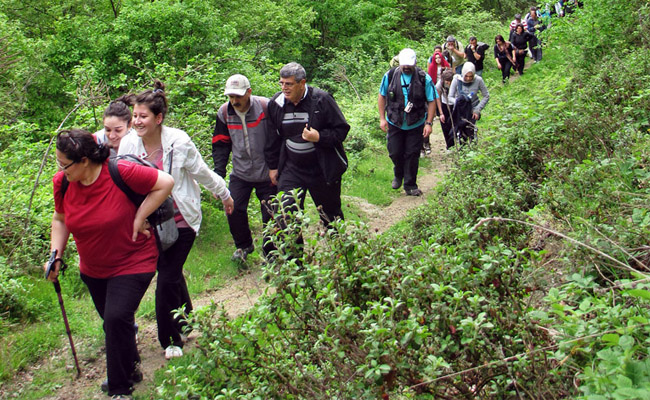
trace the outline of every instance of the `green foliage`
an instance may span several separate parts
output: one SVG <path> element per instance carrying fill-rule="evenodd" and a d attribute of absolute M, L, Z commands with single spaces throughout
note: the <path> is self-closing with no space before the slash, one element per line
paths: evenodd
<path fill-rule="evenodd" d="M 516 81 L 500 89 L 491 57 L 486 61 L 485 80 L 493 96 L 479 125 L 479 146 L 450 157 L 453 166 L 430 204 L 413 214 L 393 236 L 373 238 L 364 227 L 348 222 L 336 225 L 336 233 L 305 234 L 305 247 L 295 247 L 295 232 L 309 232 L 312 216 L 300 216 L 300 224 L 278 233 L 279 258 L 265 267 L 266 277 L 275 288 L 246 316 L 231 321 L 215 307 L 199 310 L 190 318 L 201 333 L 198 352 L 175 363 L 159 374 L 158 398 L 375 398 L 386 395 L 408 398 L 556 398 L 614 399 L 648 397 L 648 287 L 645 273 L 650 262 L 649 157 L 650 70 L 646 60 L 650 15 L 647 2 L 592 0 L 570 17 L 553 20 L 553 27 L 544 33 L 544 59 Z M 7 188 L 0 197 L 0 333 L 1 379 L 5 379 L 61 344 L 62 333 L 46 324 L 58 320 L 51 286 L 40 278 L 52 209 L 50 180 L 54 170 L 50 159 L 35 186 L 41 159 L 52 133 L 75 105 L 80 106 L 64 125 L 98 129 L 108 98 L 149 88 L 154 77 L 166 83 L 171 107 L 166 123 L 186 130 L 206 157 L 210 152 L 210 135 L 227 76 L 242 72 L 250 78 L 255 94 L 270 96 L 277 90 L 277 71 L 285 62 L 297 60 L 307 67 L 309 82 L 333 93 L 353 128 L 346 143 L 351 165 L 343 184 L 344 192 L 384 205 L 394 194 L 385 186 L 392 176 L 376 117 L 377 88 L 390 58 L 406 45 L 417 49 L 421 67 L 434 46 L 451 33 L 465 43 L 470 34 L 489 44 L 516 12 L 530 5 L 519 0 L 361 1 L 264 0 L 242 6 L 237 1 L 33 1 L 0 0 L 0 60 L 10 60 L 11 68 L 0 65 L 0 175 Z M 205 198 L 205 224 L 187 268 L 193 293 L 219 283 L 237 269 L 227 260 L 232 246 L 217 202 Z M 101 337 L 101 329 L 79 277 L 66 278 L 66 296 L 84 309 L 71 318 L 93 321 L 83 328 L 86 336 Z M 38 317 L 44 324 L 8 336 L 15 327 Z M 494 216 L 535 222 L 534 228 L 512 221 L 478 222 Z M 153 314 L 153 300 L 147 297 L 139 316 Z M 560 231 L 573 241 L 562 242 L 548 232 Z"/>
<path fill-rule="evenodd" d="M 310 218 L 298 213 L 295 222 L 277 234 L 278 257 L 265 268 L 265 277 L 277 290 L 263 299 L 243 318 L 229 320 L 226 314 L 212 307 L 194 313 L 192 322 L 203 334 L 197 341 L 201 351 L 189 365 L 169 370 L 157 392 L 163 397 L 240 398 L 276 397 L 291 398 L 375 398 L 381 394 L 399 393 L 413 386 L 416 393 L 435 395 L 473 391 L 477 394 L 498 398 L 511 393 L 509 369 L 518 377 L 515 384 L 532 388 L 537 378 L 530 375 L 531 362 L 539 371 L 545 368 L 543 360 L 520 360 L 509 366 L 496 363 L 469 377 L 445 379 L 434 383 L 431 379 L 462 369 L 515 355 L 543 338 L 530 325 L 523 312 L 528 295 L 522 275 L 526 275 L 529 264 L 524 260 L 536 258 L 530 252 L 513 250 L 504 245 L 495 244 L 482 251 L 477 247 L 472 234 L 458 229 L 459 247 L 441 246 L 432 242 L 413 247 L 370 237 L 365 227 L 347 223 L 335 224 L 337 231 L 324 233 L 321 240 L 307 238 L 303 253 L 295 247 L 295 233 L 308 229 Z"/>
<path fill-rule="evenodd" d="M 573 274 L 568 283 L 559 289 L 551 289 L 546 297 L 552 308 L 547 312 L 535 311 L 534 315 L 540 318 L 542 323 L 555 326 L 558 345 L 557 349 L 550 356 L 566 368 L 585 368 L 578 377 L 582 394 L 581 399 L 601 399 L 646 398 L 650 392 L 650 371 L 648 362 L 647 343 L 650 330 L 648 325 L 650 292 L 646 276 L 640 283 L 630 279 L 621 280 L 619 288 L 611 289 L 598 283 L 596 276 Z"/>

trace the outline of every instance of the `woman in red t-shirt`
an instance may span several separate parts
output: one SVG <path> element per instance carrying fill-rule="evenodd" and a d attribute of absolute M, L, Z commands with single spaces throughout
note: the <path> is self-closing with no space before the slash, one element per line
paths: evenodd
<path fill-rule="evenodd" d="M 51 236 L 51 250 L 62 256 L 71 233 L 77 246 L 81 279 L 86 284 L 98 312 L 104 321 L 105 340 L 107 359 L 108 394 L 129 396 L 134 382 L 142 379 L 137 366 L 139 359 L 135 339 L 134 314 L 155 272 L 158 258 L 158 252 L 154 236 L 146 218 L 170 195 L 174 182 L 171 176 L 155 169 L 126 162 L 118 162 L 118 170 L 125 183 L 136 192 L 147 196 L 138 209 L 120 188 L 115 185 L 108 170 L 109 147 L 98 144 L 89 132 L 82 130 L 62 131 L 57 137 L 56 163 L 61 170 L 53 177 L 55 209 L 52 221 Z M 58 277 L 59 264 L 48 278 L 53 281 Z"/>

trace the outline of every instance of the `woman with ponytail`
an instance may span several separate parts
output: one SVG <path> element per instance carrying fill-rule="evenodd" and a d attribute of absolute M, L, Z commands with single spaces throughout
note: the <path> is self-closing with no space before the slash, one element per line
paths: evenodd
<path fill-rule="evenodd" d="M 121 140 L 127 133 L 132 132 L 132 115 L 131 108 L 134 104 L 134 96 L 131 94 L 127 94 L 111 102 L 104 112 L 103 117 L 103 122 L 104 128 L 94 134 L 98 143 L 103 143 L 109 147 L 113 156 L 117 151 Z"/>
<path fill-rule="evenodd" d="M 179 233 L 177 241 L 165 251 L 161 252 L 157 267 L 158 273 L 156 292 L 156 315 L 159 341 L 165 352 L 165 359 L 182 356 L 183 339 L 181 335 L 185 320 L 173 317 L 173 310 L 181 308 L 187 313 L 192 310 L 192 306 L 183 272 L 183 266 L 190 251 L 201 223 L 200 191 L 199 182 L 223 203 L 226 213 L 232 213 L 234 204 L 224 180 L 207 166 L 191 139 L 184 131 L 169 127 L 163 124 L 168 108 L 163 82 L 156 80 L 153 89 L 143 92 L 135 97 L 133 124 L 136 135 L 127 135 L 121 141 L 118 154 L 134 154 L 155 164 L 161 169 L 170 173 L 176 182 L 172 191 L 176 212 L 175 218 Z"/>
<path fill-rule="evenodd" d="M 170 194 L 174 183 L 171 176 L 155 169 L 121 161 L 117 164 L 120 175 L 128 186 L 136 192 L 147 196 L 138 208 L 113 181 L 108 168 L 109 148 L 103 144 L 98 144 L 93 136 L 87 131 L 77 129 L 61 132 L 56 138 L 56 162 L 60 170 L 53 178 L 55 211 L 52 219 L 51 236 L 51 251 L 57 251 L 57 257 L 63 257 L 70 233 L 76 243 L 81 279 L 87 286 L 95 306 L 104 323 L 108 386 L 108 393 L 115 399 L 129 399 L 133 384 L 142 380 L 142 374 L 138 368 L 139 360 L 135 339 L 134 314 L 155 273 L 158 257 L 158 251 L 154 235 L 146 219 Z M 60 265 L 56 264 L 47 278 L 53 281 L 58 277 Z"/>

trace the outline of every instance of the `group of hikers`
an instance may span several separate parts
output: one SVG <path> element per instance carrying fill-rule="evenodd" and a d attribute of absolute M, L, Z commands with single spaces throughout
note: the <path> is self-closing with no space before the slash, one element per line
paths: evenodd
<path fill-rule="evenodd" d="M 457 143 L 461 146 L 476 140 L 477 122 L 490 97 L 487 87 L 482 77 L 486 55 L 490 47 L 487 43 L 479 42 L 475 36 L 470 37 L 466 47 L 451 34 L 442 45 L 435 46 L 433 54 L 429 57 L 424 70 L 417 67 L 417 58 L 414 50 L 406 47 L 390 61 L 391 69 L 383 75 L 378 98 L 380 128 L 386 133 L 388 151 L 394 167 L 393 190 L 403 186 L 406 194 L 412 196 L 421 196 L 422 192 L 417 185 L 418 159 L 431 154 L 430 136 L 434 119 L 439 120 L 448 153 Z M 551 15 L 561 17 L 581 6 L 581 1 L 558 1 L 553 5 L 547 4 L 542 7 L 531 6 L 524 18 L 518 13 L 510 24 L 508 41 L 500 34 L 495 36 L 493 50 L 496 66 L 501 72 L 503 85 L 509 82 L 512 68 L 521 76 L 528 56 L 535 62 L 542 61 L 542 40 L 537 36 L 550 26 Z"/>
<path fill-rule="evenodd" d="M 135 313 L 156 272 L 155 308 L 159 342 L 167 359 L 181 356 L 188 329 L 184 318 L 174 314 L 175 309 L 192 312 L 192 305 L 182 268 L 193 245 L 202 220 L 199 183 L 222 202 L 236 249 L 231 258 L 243 267 L 254 246 L 247 213 L 249 200 L 253 190 L 260 201 L 263 224 L 272 220 L 272 210 L 282 206 L 281 216 L 303 207 L 306 191 L 310 193 L 325 226 L 343 217 L 340 198 L 341 177 L 347 168 L 347 159 L 342 145 L 350 128 L 336 102 L 328 93 L 306 84 L 306 71 L 300 64 L 293 62 L 280 69 L 280 91 L 270 99 L 253 95 L 249 80 L 238 73 L 226 81 L 224 95 L 229 98 L 218 110 L 212 138 L 213 170 L 209 168 L 190 137 L 184 131 L 164 125 L 168 107 L 164 84 L 156 80 L 153 88 L 136 95 L 125 95 L 110 103 L 103 115 L 104 129 L 93 134 L 80 128 L 58 132 L 56 139 L 56 163 L 60 170 L 53 176 L 54 210 L 51 231 L 51 251 L 59 257 L 44 266 L 50 280 L 57 281 L 68 240 L 71 233 L 79 255 L 80 275 L 104 324 L 107 376 L 100 388 L 114 399 L 130 399 L 134 384 L 142 380 L 136 337 Z M 148 219 L 170 196 L 173 200 L 173 239 L 163 247 L 161 227 L 152 225 Z M 275 248 L 270 237 L 262 240 L 262 255 L 270 260 Z M 232 168 L 228 186 L 224 180 L 228 163 L 232 155 Z M 127 192 L 142 196 L 137 204 Z M 273 200 L 278 192 L 284 193 L 277 205 Z M 288 225 L 281 217 L 276 223 L 282 228 Z M 122 155 L 141 161 L 133 162 Z"/>
<path fill-rule="evenodd" d="M 306 70 L 299 64 L 291 61 L 279 70 L 280 90 L 271 98 L 253 95 L 249 78 L 236 73 L 225 82 L 224 95 L 228 98 L 218 110 L 212 136 L 213 170 L 206 164 L 192 140 L 184 131 L 164 125 L 168 107 L 164 84 L 156 80 L 152 88 L 136 95 L 127 94 L 111 102 L 103 114 L 104 129 L 94 134 L 80 128 L 61 131 L 56 136 L 56 163 L 60 170 L 53 176 L 54 211 L 51 230 L 51 251 L 60 257 L 44 266 L 52 282 L 57 280 L 70 233 L 74 239 L 79 257 L 80 275 L 104 324 L 107 377 L 100 387 L 115 399 L 130 399 L 134 384 L 142 380 L 136 337 L 135 313 L 156 272 L 155 308 L 159 342 L 167 359 L 182 356 L 188 330 L 184 318 L 174 314 L 174 310 L 193 311 L 183 269 L 202 222 L 200 184 L 222 202 L 235 247 L 232 259 L 243 267 L 255 247 L 248 219 L 248 206 L 253 190 L 260 203 L 262 223 L 287 227 L 286 212 L 302 209 L 308 191 L 326 228 L 335 220 L 344 218 L 341 206 L 341 178 L 348 166 L 343 144 L 351 127 L 331 95 L 306 83 Z M 444 44 L 436 47 L 424 70 L 418 68 L 415 50 L 404 48 L 395 59 L 396 65 L 383 75 L 378 96 L 380 127 L 387 134 L 387 149 L 394 166 L 393 190 L 403 186 L 407 196 L 421 196 L 417 178 L 420 149 L 430 152 L 428 140 L 435 117 L 439 118 L 448 151 L 456 144 L 474 140 L 476 124 L 490 97 L 482 75 L 487 45 L 472 37 L 465 48 L 454 36 L 449 36 Z M 542 60 L 541 45 L 535 34 L 548 25 L 534 7 L 524 19 L 516 15 L 508 42 L 497 34 L 493 52 L 505 83 L 513 66 L 521 74 L 527 45 L 535 61 Z M 172 196 L 173 202 L 173 239 L 163 246 L 160 227 L 150 222 L 150 215 Z M 277 249 L 272 237 L 262 237 L 261 255 L 271 261 Z M 232 163 L 228 184 L 224 181 L 230 159 Z M 123 155 L 132 155 L 142 162 L 132 162 Z"/>

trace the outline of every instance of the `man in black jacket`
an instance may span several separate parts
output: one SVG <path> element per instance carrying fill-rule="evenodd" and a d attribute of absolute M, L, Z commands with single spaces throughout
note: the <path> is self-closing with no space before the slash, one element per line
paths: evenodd
<path fill-rule="evenodd" d="M 336 218 L 343 219 L 340 196 L 341 190 L 341 177 L 347 168 L 347 160 L 342 144 L 347 136 L 350 127 L 332 96 L 322 90 L 306 85 L 306 71 L 299 63 L 291 62 L 280 69 L 280 80 L 281 90 L 272 97 L 268 105 L 269 118 L 277 130 L 277 134 L 272 134 L 268 137 L 265 155 L 271 181 L 278 184 L 278 190 L 286 193 L 282 200 L 285 210 L 295 210 L 295 199 L 289 192 L 297 188 L 299 202 L 301 209 L 308 190 L 316 206 L 321 210 L 320 217 L 326 226 Z"/>

